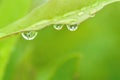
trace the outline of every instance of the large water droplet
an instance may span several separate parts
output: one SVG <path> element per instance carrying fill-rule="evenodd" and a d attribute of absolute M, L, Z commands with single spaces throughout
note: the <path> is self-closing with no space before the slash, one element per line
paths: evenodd
<path fill-rule="evenodd" d="M 28 31 L 30 32 L 25 32 L 21 34 L 24 39 L 28 40 L 32 40 L 37 36 L 38 32 L 32 31 Z"/>
<path fill-rule="evenodd" d="M 63 27 L 63 25 L 61 24 L 55 24 L 53 27 L 57 30 L 61 30 Z"/>
<path fill-rule="evenodd" d="M 68 24 L 67 26 L 68 30 L 72 31 L 76 31 L 78 28 L 78 24 Z"/>

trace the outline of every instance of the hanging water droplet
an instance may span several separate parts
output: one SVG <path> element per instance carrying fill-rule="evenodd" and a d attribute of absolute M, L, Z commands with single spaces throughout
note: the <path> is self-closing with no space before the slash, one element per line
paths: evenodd
<path fill-rule="evenodd" d="M 90 13 L 90 17 L 95 17 L 95 14 L 93 13 L 94 14 Z"/>
<path fill-rule="evenodd" d="M 57 30 L 61 30 L 63 27 L 63 25 L 61 24 L 55 24 L 53 27 Z"/>
<path fill-rule="evenodd" d="M 28 40 L 32 40 L 37 36 L 38 32 L 32 31 L 28 31 L 30 32 L 25 32 L 21 34 L 24 39 Z"/>
<path fill-rule="evenodd" d="M 76 31 L 78 28 L 78 24 L 70 24 L 72 25 L 68 24 L 67 26 L 68 30 L 72 31 Z"/>

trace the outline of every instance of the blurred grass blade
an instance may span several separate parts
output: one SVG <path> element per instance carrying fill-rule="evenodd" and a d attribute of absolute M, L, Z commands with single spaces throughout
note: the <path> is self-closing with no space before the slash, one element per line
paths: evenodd
<path fill-rule="evenodd" d="M 30 5 L 31 1 L 32 0 L 0 0 L 0 23 L 1 21 L 0 25 L 0 29 L 1 28 L 15 21 L 24 16 L 25 16 L 25 15 L 28 11 L 31 4 Z M 2 78 L 5 73 L 5 69 L 10 57 L 11 53 L 14 48 L 14 46 L 16 43 L 18 39 L 17 40 L 17 35 L 16 37 L 12 37 L 4 39 L 1 39 L 0 42 L 0 80 L 2 80 Z M 9 30 L 8 28 L 6 31 Z M 3 32 L 4 34 L 4 31 Z"/>

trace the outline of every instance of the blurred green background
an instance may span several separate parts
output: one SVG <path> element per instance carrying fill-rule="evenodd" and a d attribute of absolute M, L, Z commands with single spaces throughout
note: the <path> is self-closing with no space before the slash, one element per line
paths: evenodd
<path fill-rule="evenodd" d="M 40 30 L 38 35 L 34 40 L 30 41 L 28 41 L 22 38 L 20 34 L 19 35 L 11 36 L 6 38 L 0 39 L 0 79 L 3 80 L 120 80 L 120 1 L 119 3 L 115 3 L 108 6 L 103 9 L 97 13 L 95 17 L 88 20 L 84 22 L 79 25 L 79 29 L 77 31 L 73 32 L 68 31 L 66 27 L 65 27 L 60 31 L 55 30 L 52 25 L 47 27 L 42 30 Z M 23 17 L 32 9 L 32 5 L 33 1 L 31 0 L 0 0 L 0 28 L 1 28 Z"/>

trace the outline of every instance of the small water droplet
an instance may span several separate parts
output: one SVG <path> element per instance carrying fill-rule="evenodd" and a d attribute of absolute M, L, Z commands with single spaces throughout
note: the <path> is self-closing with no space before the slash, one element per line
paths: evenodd
<path fill-rule="evenodd" d="M 78 28 L 78 24 L 70 24 L 72 25 L 68 24 L 67 26 L 68 30 L 72 31 L 76 31 Z"/>
<path fill-rule="evenodd" d="M 93 13 L 94 14 L 90 13 L 90 17 L 95 17 L 95 14 Z"/>
<path fill-rule="evenodd" d="M 55 24 L 53 27 L 57 30 L 61 30 L 63 27 L 63 25 L 61 24 Z"/>
<path fill-rule="evenodd" d="M 22 37 L 27 40 L 32 40 L 37 36 L 38 32 L 33 31 L 29 31 L 27 32 L 21 33 Z"/>

